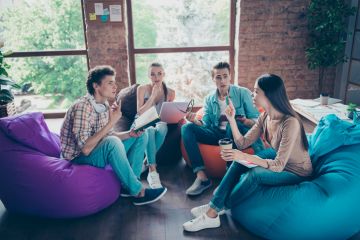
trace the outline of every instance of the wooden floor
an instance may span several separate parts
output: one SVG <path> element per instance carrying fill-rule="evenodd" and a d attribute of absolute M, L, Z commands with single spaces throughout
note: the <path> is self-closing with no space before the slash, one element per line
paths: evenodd
<path fill-rule="evenodd" d="M 185 193 L 185 189 L 192 184 L 194 176 L 189 168 L 185 166 L 185 162 L 181 162 L 168 166 L 164 166 L 159 169 L 163 184 L 169 189 L 166 195 L 159 201 L 151 205 L 135 207 L 128 199 L 120 197 L 113 205 L 99 213 L 94 215 L 78 219 L 66 220 L 53 220 L 12 214 L 6 211 L 0 200 L 0 240 L 11 239 L 11 240 L 20 239 L 99 239 L 103 240 L 110 239 L 143 240 L 149 240 L 154 239 L 158 240 L 167 239 L 171 240 L 186 239 L 259 239 L 234 223 L 228 215 L 221 217 L 222 227 L 217 229 L 207 230 L 192 234 L 183 232 L 182 224 L 186 221 L 191 219 L 190 209 L 195 206 L 207 203 L 210 199 L 212 192 L 219 181 L 215 179 L 213 187 L 200 197 L 188 198 Z"/>
<path fill-rule="evenodd" d="M 161 166 L 159 170 L 162 182 L 168 189 L 167 194 L 159 201 L 151 205 L 136 207 L 127 198 L 119 198 L 113 205 L 97 214 L 78 219 L 64 220 L 41 219 L 41 218 L 18 215 L 7 212 L 0 200 L 0 240 L 5 240 L 9 239 L 13 240 L 28 239 L 36 240 L 41 239 L 48 239 L 52 240 L 61 239 L 69 240 L 82 239 L 97 239 L 105 240 L 110 239 L 143 240 L 150 240 L 154 239 L 159 240 L 166 239 L 170 240 L 187 239 L 260 239 L 250 233 L 234 222 L 228 214 L 221 217 L 222 228 L 206 230 L 195 233 L 187 233 L 183 231 L 182 224 L 186 221 L 191 219 L 190 209 L 195 206 L 207 203 L 210 199 L 213 191 L 220 181 L 215 179 L 213 187 L 201 196 L 193 198 L 186 197 L 185 189 L 190 186 L 195 177 L 183 161 L 168 166 Z M 360 240 L 360 233 L 350 239 L 354 240 Z M 59 126 L 57 121 L 53 126 Z"/>
<path fill-rule="evenodd" d="M 170 240 L 187 239 L 215 239 L 219 240 L 234 239 L 261 239 L 248 232 L 232 220 L 229 214 L 221 216 L 222 227 L 217 229 L 205 230 L 195 233 L 187 233 L 183 231 L 182 224 L 191 218 L 190 209 L 195 206 L 208 202 L 216 185 L 220 182 L 216 179 L 211 189 L 201 196 L 193 198 L 190 198 L 185 195 L 185 189 L 191 184 L 194 177 L 190 169 L 184 165 L 184 161 L 177 164 L 169 166 L 164 166 L 159 169 L 162 179 L 163 184 L 169 188 L 167 194 L 159 201 L 151 205 L 135 207 L 128 199 L 120 197 L 113 205 L 97 214 L 82 218 L 69 220 L 56 220 L 25 216 L 12 214 L 6 211 L 0 201 L 0 239 L 5 240 L 9 239 L 14 240 L 27 239 L 38 240 L 47 239 L 51 240 L 62 239 L 68 240 L 83 239 L 97 239 L 101 240 L 114 239 L 139 240 L 150 240 L 154 239 L 159 240 L 166 239 Z M 351 239 L 356 240 L 360 240 L 360 234 L 358 234 Z"/>

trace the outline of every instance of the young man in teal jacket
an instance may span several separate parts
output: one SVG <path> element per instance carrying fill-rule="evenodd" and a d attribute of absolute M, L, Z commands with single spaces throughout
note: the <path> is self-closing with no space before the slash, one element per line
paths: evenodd
<path fill-rule="evenodd" d="M 232 138 L 232 134 L 226 118 L 224 112 L 227 105 L 227 98 L 231 99 L 236 110 L 237 122 L 242 135 L 246 133 L 256 121 L 259 115 L 258 111 L 253 104 L 250 90 L 246 88 L 233 85 L 230 84 L 230 65 L 226 62 L 220 62 L 212 68 L 212 79 L 216 85 L 217 89 L 206 97 L 204 105 L 204 114 L 202 120 L 198 120 L 194 118 L 194 114 L 190 114 L 187 119 L 191 122 L 184 125 L 181 130 L 184 145 L 190 160 L 194 172 L 197 176 L 194 182 L 186 191 L 186 195 L 199 195 L 211 186 L 211 182 L 206 175 L 204 163 L 197 142 L 212 145 L 218 145 L 218 141 L 223 138 Z M 264 148 L 260 139 L 252 145 L 256 153 Z"/>

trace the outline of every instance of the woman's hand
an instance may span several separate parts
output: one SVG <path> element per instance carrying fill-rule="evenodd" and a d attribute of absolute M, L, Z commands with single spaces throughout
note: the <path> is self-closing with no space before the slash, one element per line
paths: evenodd
<path fill-rule="evenodd" d="M 155 84 L 154 86 L 153 84 L 151 95 L 152 100 L 153 98 L 154 103 L 155 103 L 159 102 L 163 95 L 163 92 L 162 85 Z"/>
<path fill-rule="evenodd" d="M 244 160 L 246 160 L 246 158 L 248 154 L 244 153 L 237 149 L 225 149 L 221 151 L 221 157 L 226 161 Z"/>
<path fill-rule="evenodd" d="M 230 98 L 229 99 L 228 97 L 229 103 L 225 110 L 225 114 L 228 120 L 230 121 L 234 119 L 235 117 L 235 109 L 233 104 Z"/>

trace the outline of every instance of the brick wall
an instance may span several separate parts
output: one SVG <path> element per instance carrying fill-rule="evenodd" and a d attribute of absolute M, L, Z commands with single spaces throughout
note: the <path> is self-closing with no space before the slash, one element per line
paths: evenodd
<path fill-rule="evenodd" d="M 110 65 L 115 68 L 117 74 L 116 79 L 119 89 L 123 88 L 129 85 L 128 68 L 128 57 L 126 27 L 126 18 L 124 14 L 126 9 L 125 7 L 124 0 L 104 0 L 100 1 L 96 0 L 83 0 L 85 18 L 87 43 L 90 69 L 91 68 L 98 65 Z M 110 22 L 109 19 L 106 23 L 101 22 L 99 15 L 95 21 L 90 21 L 89 17 L 89 13 L 94 13 L 94 3 L 98 2 L 103 3 L 104 8 L 108 8 L 109 5 L 116 4 L 121 4 L 122 8 L 122 22 Z"/>
<path fill-rule="evenodd" d="M 305 98 L 312 98 L 317 96 L 318 80 L 318 70 L 312 71 L 308 70 L 305 55 L 307 36 L 306 15 L 307 1 L 301 0 L 239 0 L 240 4 L 240 21 L 237 47 L 238 51 L 237 57 L 238 61 L 235 68 L 238 78 L 238 83 L 251 89 L 257 77 L 263 73 L 268 72 L 278 74 L 284 79 L 290 98 L 300 97 Z M 129 86 L 127 39 L 126 11 L 125 0 L 101 0 L 82 0 L 85 7 L 85 20 L 87 27 L 86 32 L 90 67 L 102 64 L 112 65 L 117 70 L 117 85 L 121 88 Z M 89 13 L 94 12 L 94 2 L 103 2 L 105 8 L 110 4 L 122 4 L 123 19 L 121 23 L 102 22 L 98 19 L 94 21 L 89 21 Z M 330 69 L 327 74 L 325 86 L 332 95 L 334 89 L 335 69 Z"/>
<path fill-rule="evenodd" d="M 297 97 L 306 98 L 312 98 L 317 97 L 318 81 L 318 70 L 310 71 L 307 67 L 305 52 L 307 40 L 307 26 L 306 17 L 307 1 L 301 0 L 281 0 L 277 1 L 271 0 L 241 0 L 240 5 L 240 23 L 238 37 L 238 65 L 235 67 L 238 72 L 238 84 L 252 89 L 256 78 L 263 73 L 267 72 L 276 74 L 280 76 L 284 79 L 290 99 Z M 325 87 L 331 95 L 333 94 L 335 74 L 335 69 L 330 69 L 327 73 Z"/>

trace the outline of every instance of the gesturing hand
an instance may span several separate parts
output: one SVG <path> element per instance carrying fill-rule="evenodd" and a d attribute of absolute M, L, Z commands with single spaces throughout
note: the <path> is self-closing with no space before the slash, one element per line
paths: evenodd
<path fill-rule="evenodd" d="M 229 121 L 233 119 L 234 119 L 235 115 L 235 109 L 233 104 L 230 98 L 228 98 L 229 102 L 229 103 L 225 110 L 225 114 L 227 118 Z"/>
<path fill-rule="evenodd" d="M 113 125 L 121 118 L 122 114 L 120 107 L 115 101 L 111 106 L 109 112 L 109 122 L 113 123 L 111 124 Z"/>

